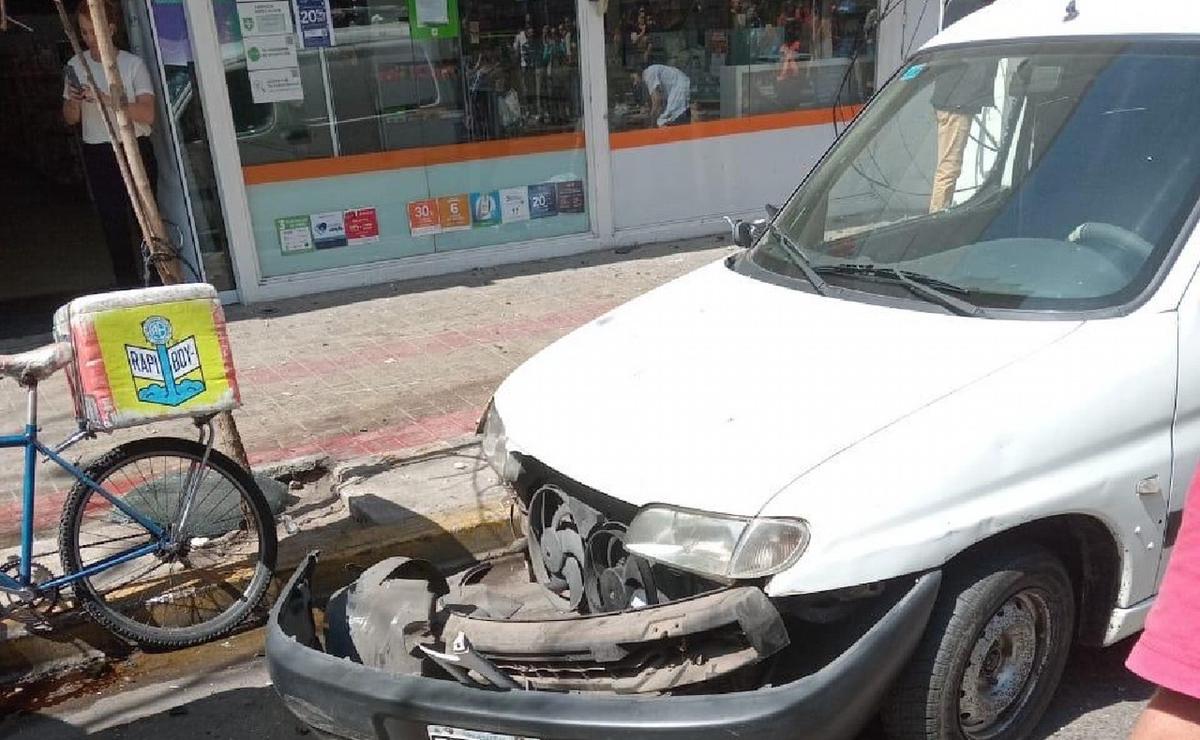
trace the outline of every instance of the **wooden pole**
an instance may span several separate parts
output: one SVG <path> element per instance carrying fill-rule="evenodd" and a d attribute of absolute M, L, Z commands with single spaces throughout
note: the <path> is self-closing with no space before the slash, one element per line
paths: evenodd
<path fill-rule="evenodd" d="M 151 261 L 166 286 L 185 282 L 181 264 L 170 242 L 138 147 L 132 122 L 122 105 L 107 106 L 101 100 L 100 108 L 120 170 L 144 239 L 151 251 Z M 116 50 L 113 46 L 103 0 L 87 0 L 91 19 L 96 30 L 97 47 L 109 86 L 109 100 L 125 101 L 123 82 L 119 73 Z M 215 425 L 222 442 L 222 447 L 242 468 L 250 469 L 247 455 L 232 413 L 226 410 L 216 416 Z M 83 62 L 82 66 L 94 91 L 100 90 L 72 24 L 61 0 L 54 0 L 62 24 L 74 51 Z"/>

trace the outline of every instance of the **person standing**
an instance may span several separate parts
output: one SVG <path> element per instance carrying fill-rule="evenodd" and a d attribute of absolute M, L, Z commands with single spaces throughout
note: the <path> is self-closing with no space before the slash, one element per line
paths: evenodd
<path fill-rule="evenodd" d="M 1181 527 L 1160 589 L 1142 635 L 1127 660 L 1127 667 L 1136 674 L 1156 684 L 1159 688 L 1135 726 L 1132 736 L 1133 740 L 1200 740 L 1200 473 L 1192 481 L 1186 500 Z"/>
<path fill-rule="evenodd" d="M 84 165 L 92 197 L 97 209 L 118 287 L 137 287 L 143 284 L 139 262 L 140 252 L 132 225 L 133 206 L 118 165 L 101 109 L 103 103 L 110 111 L 120 105 L 133 123 L 140 153 L 153 191 L 157 183 L 157 165 L 149 137 L 155 120 L 156 110 L 154 92 L 149 72 L 142 59 L 127 51 L 119 50 L 117 58 L 118 71 L 125 90 L 125 100 L 115 101 L 109 95 L 110 86 L 98 52 L 97 33 L 106 33 L 112 39 L 116 30 L 117 9 L 107 3 L 108 28 L 96 29 L 87 2 L 80 4 L 77 17 L 80 32 L 87 50 L 82 56 L 76 55 L 68 62 L 63 95 L 63 118 L 69 126 L 81 125 Z M 93 89 L 89 81 L 95 79 L 98 89 Z"/>

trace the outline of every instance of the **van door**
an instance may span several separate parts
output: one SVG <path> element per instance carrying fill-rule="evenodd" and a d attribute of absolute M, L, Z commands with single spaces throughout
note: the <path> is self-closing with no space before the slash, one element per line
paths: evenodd
<path fill-rule="evenodd" d="M 1173 436 L 1173 472 L 1168 504 L 1163 524 L 1164 532 L 1158 578 L 1160 583 L 1180 525 L 1185 501 L 1200 462 L 1200 281 L 1193 279 L 1181 302 L 1178 313 L 1179 335 L 1177 398 Z"/>

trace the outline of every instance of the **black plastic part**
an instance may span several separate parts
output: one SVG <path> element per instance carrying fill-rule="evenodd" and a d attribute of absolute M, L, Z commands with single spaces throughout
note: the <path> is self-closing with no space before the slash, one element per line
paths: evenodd
<path fill-rule="evenodd" d="M 266 649 L 272 680 L 289 709 L 300 719 L 325 734 L 358 740 L 428 740 L 428 724 L 546 739 L 604 740 L 615 737 L 702 740 L 707 738 L 803 736 L 809 740 L 850 738 L 866 724 L 922 636 L 941 583 L 940 570 L 919 575 L 908 592 L 872 627 L 845 652 L 815 674 L 778 687 L 738 693 L 663 697 L 563 694 L 532 691 L 493 691 L 466 687 L 447 680 L 390 674 L 327 655 L 312 647 L 316 641 L 308 582 L 317 560 L 313 552 L 296 571 L 270 614 Z"/>

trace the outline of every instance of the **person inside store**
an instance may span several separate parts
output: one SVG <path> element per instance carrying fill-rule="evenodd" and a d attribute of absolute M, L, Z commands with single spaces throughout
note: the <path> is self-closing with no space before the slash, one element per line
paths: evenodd
<path fill-rule="evenodd" d="M 157 165 L 149 137 L 155 120 L 156 106 L 150 74 L 142 59 L 126 50 L 118 50 L 117 67 L 125 92 L 124 100 L 113 100 L 109 94 L 109 84 L 98 51 L 97 34 L 106 33 L 110 39 L 115 36 L 119 9 L 109 0 L 104 1 L 109 26 L 102 29 L 95 28 L 87 2 L 80 3 L 77 18 L 80 33 L 87 49 L 82 56 L 76 55 L 67 64 L 64 90 L 63 117 L 69 126 L 81 126 L 84 165 L 92 197 L 96 207 L 118 287 L 140 287 L 143 283 L 139 267 L 140 248 L 135 241 L 132 203 L 119 169 L 101 110 L 102 104 L 112 111 L 118 106 L 124 109 L 133 123 L 141 156 L 153 191 L 157 183 Z M 90 82 L 93 78 L 96 84 L 94 89 Z"/>
<path fill-rule="evenodd" d="M 642 85 L 649 96 L 650 108 L 648 119 L 651 125 L 661 127 L 679 125 L 690 123 L 692 119 L 690 104 L 691 83 L 689 77 L 677 68 L 660 64 L 653 64 L 646 67 L 640 74 L 634 73 L 633 78 L 635 87 Z"/>

